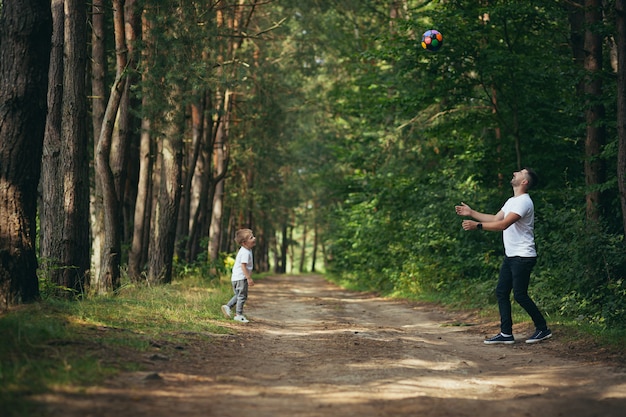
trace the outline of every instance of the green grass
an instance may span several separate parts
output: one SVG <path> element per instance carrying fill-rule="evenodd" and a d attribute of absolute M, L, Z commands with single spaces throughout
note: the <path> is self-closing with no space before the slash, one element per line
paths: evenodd
<path fill-rule="evenodd" d="M 138 370 L 142 365 L 131 361 L 129 352 L 142 352 L 148 350 L 153 342 L 175 342 L 181 333 L 222 334 L 228 331 L 218 324 L 223 319 L 219 306 L 231 296 L 230 281 L 209 281 L 196 277 L 190 277 L 165 286 L 154 287 L 127 285 L 111 297 L 96 297 L 79 301 L 49 299 L 36 303 L 20 306 L 0 316 L 0 413 L 3 417 L 31 415 L 32 409 L 28 402 L 28 395 L 46 392 L 53 387 L 66 386 L 85 386 L 102 381 L 107 377 L 125 370 Z"/>

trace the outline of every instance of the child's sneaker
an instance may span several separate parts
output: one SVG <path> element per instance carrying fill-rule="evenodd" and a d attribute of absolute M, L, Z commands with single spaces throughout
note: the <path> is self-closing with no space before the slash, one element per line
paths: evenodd
<path fill-rule="evenodd" d="M 499 334 L 491 338 L 485 340 L 484 343 L 487 344 L 513 344 L 515 343 L 514 338 L 511 334 L 511 336 L 505 336 L 501 334 L 503 333 L 499 333 Z"/>
<path fill-rule="evenodd" d="M 536 343 L 549 338 L 553 335 L 550 329 L 546 329 L 544 330 L 536 330 L 534 334 L 531 337 L 526 340 L 526 343 Z"/>
<path fill-rule="evenodd" d="M 234 319 L 236 321 L 244 323 L 248 323 L 250 321 L 244 316 L 239 314 L 235 316 Z"/>
<path fill-rule="evenodd" d="M 223 313 L 227 318 L 231 318 L 232 316 L 230 307 L 227 305 L 223 305 L 222 304 L 221 309 Z"/>

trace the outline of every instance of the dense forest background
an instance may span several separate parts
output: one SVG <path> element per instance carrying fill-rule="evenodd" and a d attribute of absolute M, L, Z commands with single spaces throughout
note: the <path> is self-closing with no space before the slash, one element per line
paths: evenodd
<path fill-rule="evenodd" d="M 624 236 L 626 221 L 626 137 L 624 8 L 622 0 L 441 0 L 196 0 L 96 0 L 88 5 L 78 0 L 1 0 L 0 5 L 0 297 L 4 306 L 38 299 L 42 294 L 69 297 L 114 293 L 125 282 L 167 284 L 190 268 L 202 269 L 209 280 L 226 270 L 236 228 L 251 227 L 256 234 L 255 265 L 258 272 L 322 272 L 361 288 L 411 296 L 434 293 L 459 295 L 474 301 L 490 297 L 503 251 L 500 234 L 463 232 L 453 206 L 463 201 L 479 211 L 496 213 L 511 194 L 509 182 L 513 171 L 529 165 L 540 174 L 541 185 L 533 191 L 539 261 L 534 273 L 533 296 L 546 312 L 571 316 L 610 327 L 622 327 L 626 321 L 626 255 Z M 431 28 L 444 33 L 443 47 L 436 53 L 420 47 L 421 34 Z"/>

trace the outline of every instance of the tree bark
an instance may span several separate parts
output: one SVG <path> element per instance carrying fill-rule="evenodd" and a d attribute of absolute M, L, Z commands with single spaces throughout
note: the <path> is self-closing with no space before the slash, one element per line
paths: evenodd
<path fill-rule="evenodd" d="M 306 253 L 307 237 L 308 229 L 307 225 L 309 219 L 304 219 L 303 224 L 302 238 L 300 255 L 299 270 L 300 273 L 305 273 Z"/>
<path fill-rule="evenodd" d="M 116 118 L 118 113 L 126 81 L 126 73 L 127 59 L 124 29 L 124 13 L 122 0 L 113 0 L 116 59 L 116 77 L 110 94 L 96 146 L 95 157 L 96 176 L 95 211 L 95 221 L 103 226 L 99 240 L 101 246 L 94 252 L 99 268 L 95 270 L 94 283 L 95 291 L 100 294 L 104 294 L 116 289 L 120 283 L 121 244 L 120 209 L 120 198 L 117 192 L 115 179 L 110 159 Z"/>
<path fill-rule="evenodd" d="M 623 230 L 626 235 L 626 0 L 616 0 L 616 36 L 618 65 L 617 84 L 617 121 L 618 143 L 617 177 L 619 194 L 622 214 Z"/>
<path fill-rule="evenodd" d="M 36 233 L 37 190 L 41 169 L 41 160 L 46 117 L 46 104 L 52 23 L 50 0 L 15 0 L 3 2 L 0 8 L 0 229 L 0 304 L 5 306 L 36 300 L 39 296 L 37 269 L 37 257 L 35 245 Z"/>
<path fill-rule="evenodd" d="M 585 142 L 585 162 L 584 167 L 586 183 L 588 190 L 586 196 L 586 210 L 587 220 L 599 221 L 603 204 L 600 186 L 604 183 L 606 175 L 605 163 L 601 158 L 601 152 L 606 140 L 606 131 L 604 125 L 605 110 L 601 101 L 603 84 L 601 79 L 602 65 L 602 36 L 594 31 L 594 27 L 602 21 L 601 0 L 585 0 L 585 18 L 586 26 L 584 46 L 585 52 L 584 68 L 586 73 L 584 92 L 587 105 L 585 112 L 587 130 Z"/>
<path fill-rule="evenodd" d="M 100 195 L 102 200 L 100 213 L 95 217 L 101 219 L 103 225 L 100 251 L 93 256 L 98 256 L 100 268 L 95 271 L 94 291 L 100 294 L 105 294 L 119 287 L 120 274 L 121 246 L 119 222 L 119 201 L 116 193 L 113 173 L 109 164 L 109 159 L 115 115 L 121 98 L 123 84 L 124 80 L 118 77 L 113 86 L 95 153 L 95 161 L 97 182 L 100 186 L 100 192 L 96 192 L 96 198 Z"/>
<path fill-rule="evenodd" d="M 194 260 L 200 251 L 200 242 L 201 238 L 208 235 L 211 213 L 214 187 L 212 185 L 212 163 L 211 159 L 214 140 L 213 125 L 213 118 L 208 114 L 211 109 L 212 102 L 210 99 L 210 90 L 204 93 L 203 108 L 203 113 L 201 117 L 203 125 L 202 132 L 200 153 L 192 184 L 191 216 L 189 235 L 186 250 L 187 257 L 190 262 Z"/>
<path fill-rule="evenodd" d="M 105 17 L 104 0 L 93 0 L 92 5 L 92 31 L 91 44 L 92 48 L 91 57 L 91 91 L 93 138 L 98 138 L 100 134 L 107 101 L 107 94 L 105 86 L 106 69 L 105 48 Z"/>
<path fill-rule="evenodd" d="M 62 283 L 62 229 L 58 227 L 59 221 L 64 218 L 63 207 L 63 178 L 61 153 L 62 149 L 62 112 L 64 65 L 63 61 L 64 35 L 64 0 L 53 0 L 51 4 L 53 27 L 48 80 L 49 84 L 47 100 L 48 108 L 43 147 L 41 180 L 40 178 L 41 199 L 39 207 L 40 225 L 40 245 L 41 265 L 51 282 Z"/>
<path fill-rule="evenodd" d="M 118 7 L 123 7 L 123 19 L 117 19 L 116 22 L 120 20 L 124 27 L 120 28 L 116 25 L 116 47 L 119 55 L 125 56 L 125 62 L 121 62 L 125 76 L 112 142 L 110 160 L 111 169 L 114 177 L 116 193 L 119 199 L 120 225 L 121 229 L 120 234 L 122 240 L 129 236 L 128 227 L 131 222 L 128 215 L 129 211 L 124 209 L 134 204 L 133 190 L 127 190 L 127 184 L 130 160 L 130 151 L 133 138 L 132 132 L 137 128 L 136 120 L 131 111 L 134 102 L 131 88 L 137 83 L 137 67 L 138 63 L 136 45 L 141 28 L 141 22 L 137 7 L 136 0 L 124 0 Z"/>
<path fill-rule="evenodd" d="M 153 152 L 151 143 L 150 126 L 150 121 L 145 117 L 142 122 L 142 130 L 140 142 L 140 158 L 139 162 L 140 166 L 138 183 L 137 188 L 137 196 L 135 204 L 133 228 L 133 234 L 129 259 L 129 275 L 134 281 L 138 281 L 147 258 L 149 243 L 148 233 L 150 221 L 151 205 L 151 199 L 153 160 Z"/>
<path fill-rule="evenodd" d="M 148 281 L 154 283 L 170 283 L 172 278 L 172 266 L 176 233 L 176 222 L 180 205 L 182 170 L 182 155 L 183 123 L 182 119 L 183 111 L 181 107 L 181 94 L 179 86 L 173 86 L 173 91 L 168 99 L 170 107 L 164 118 L 166 124 L 164 136 L 162 143 L 160 174 L 160 178 L 156 203 L 154 221 L 154 226 L 152 230 L 149 256 Z"/>
<path fill-rule="evenodd" d="M 289 232 L 288 219 L 286 216 L 283 220 L 282 229 L 282 238 L 280 246 L 279 264 L 277 264 L 276 271 L 278 273 L 283 273 L 283 274 L 287 272 L 287 265 L 289 246 Z"/>
<path fill-rule="evenodd" d="M 213 261 L 217 260 L 219 255 L 222 232 L 223 201 L 224 197 L 224 174 L 227 166 L 225 161 L 227 136 L 225 124 L 223 120 L 219 122 L 218 131 L 214 148 L 214 153 L 215 159 L 214 164 L 216 173 L 215 177 L 222 177 L 213 181 L 214 187 L 209 234 L 209 259 Z"/>
<path fill-rule="evenodd" d="M 186 158 L 183 173 L 183 187 L 177 225 L 177 242 L 179 242 L 177 249 L 177 254 L 179 258 L 184 259 L 190 263 L 193 259 L 189 258 L 188 244 L 190 236 L 192 210 L 196 210 L 199 202 L 199 196 L 192 195 L 194 178 L 200 178 L 195 175 L 202 149 L 204 119 L 204 98 L 201 94 L 200 98 L 196 99 L 191 105 L 191 127 L 192 131 L 191 150 L 190 156 Z"/>
<path fill-rule="evenodd" d="M 150 222 L 152 210 L 152 179 L 154 163 L 154 153 L 151 130 L 151 119 L 147 116 L 143 116 L 141 123 L 141 128 L 139 150 L 139 171 L 135 203 L 132 240 L 129 258 L 129 274 L 132 280 L 138 281 L 148 259 Z M 147 72 L 152 64 L 150 53 L 151 47 L 150 28 L 148 20 L 142 15 L 141 22 L 143 43 L 150 46 L 142 49 L 142 60 L 145 66 L 141 76 L 145 84 L 147 77 Z M 148 107 L 149 100 L 147 91 L 143 91 L 142 108 Z"/>
<path fill-rule="evenodd" d="M 60 224 L 62 224 L 62 252 L 63 273 L 59 285 L 78 291 L 84 291 L 90 265 L 89 206 L 89 176 L 88 153 L 86 85 L 87 39 L 87 24 L 86 2 L 79 0 L 65 0 L 65 28 L 62 127 L 62 142 L 61 157 L 64 177 L 62 183 L 64 188 L 63 211 L 65 215 Z"/>
<path fill-rule="evenodd" d="M 95 147 L 96 147 L 102 130 L 102 124 L 104 119 L 108 97 L 105 85 L 106 72 L 105 43 L 105 13 L 104 0 L 94 0 L 92 7 L 92 46 L 91 67 L 92 109 L 92 129 Z M 104 230 L 103 219 L 102 199 L 98 175 L 95 179 L 95 186 L 91 198 L 90 215 L 91 219 L 92 251 L 92 269 L 96 282 L 99 278 L 96 271 L 100 271 L 100 263 Z"/>
<path fill-rule="evenodd" d="M 313 217 L 314 226 L 313 235 L 313 246 L 312 251 L 311 268 L 311 272 L 314 273 L 316 272 L 317 253 L 318 249 L 319 237 L 319 230 L 317 216 L 317 207 L 315 207 Z"/>

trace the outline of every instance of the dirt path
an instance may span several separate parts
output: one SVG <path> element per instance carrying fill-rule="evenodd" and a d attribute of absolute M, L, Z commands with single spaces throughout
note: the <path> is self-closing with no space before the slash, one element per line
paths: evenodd
<path fill-rule="evenodd" d="M 490 417 L 512 416 L 623 417 L 626 413 L 626 369 L 564 357 L 556 347 L 563 346 L 557 331 L 552 339 L 532 346 L 522 342 L 529 328 L 517 329 L 518 344 L 506 346 L 486 346 L 481 339 L 497 330 L 497 322 L 484 326 L 459 326 L 461 318 L 401 301 L 386 300 L 370 295 L 346 292 L 328 283 L 318 276 L 272 277 L 260 281 L 251 290 L 246 310 L 251 322 L 247 324 L 228 322 L 235 332 L 231 335 L 207 338 L 201 335 L 190 335 L 181 346 L 159 347 L 163 354 L 150 357 L 147 365 L 150 371 L 125 374 L 103 387 L 96 387 L 77 393 L 58 393 L 41 399 L 48 407 L 47 416 L 98 416 L 133 417 L 146 416 L 295 417 L 453 416 Z"/>

